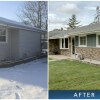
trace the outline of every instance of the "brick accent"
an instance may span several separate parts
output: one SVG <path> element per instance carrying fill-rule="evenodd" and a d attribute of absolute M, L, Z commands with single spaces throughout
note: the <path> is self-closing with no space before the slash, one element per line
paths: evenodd
<path fill-rule="evenodd" d="M 84 47 L 75 47 L 76 49 L 76 53 L 78 53 L 84 55 L 85 58 L 90 59 L 96 60 L 100 60 L 100 48 L 96 48 Z"/>

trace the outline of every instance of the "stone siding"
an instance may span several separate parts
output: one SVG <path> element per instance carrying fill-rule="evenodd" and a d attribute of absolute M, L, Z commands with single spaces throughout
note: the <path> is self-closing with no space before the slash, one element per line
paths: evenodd
<path fill-rule="evenodd" d="M 53 54 L 57 53 L 60 54 L 59 43 L 59 39 L 50 39 L 49 42 L 49 54 Z"/>
<path fill-rule="evenodd" d="M 76 53 L 82 54 L 84 57 L 84 58 L 96 60 L 100 60 L 100 48 L 96 48 L 84 47 L 76 47 Z"/>
<path fill-rule="evenodd" d="M 53 39 L 49 40 L 49 54 L 56 54 L 53 52 L 58 51 L 58 54 L 62 55 L 71 56 L 71 38 L 69 38 L 69 48 L 67 49 L 60 49 L 59 44 L 59 39 Z"/>
<path fill-rule="evenodd" d="M 60 49 L 60 54 L 62 55 L 71 56 L 71 45 L 69 45 L 69 49 Z"/>
<path fill-rule="evenodd" d="M 67 49 L 60 49 L 60 54 L 62 55 L 71 56 L 71 38 L 69 38 L 69 48 Z"/>

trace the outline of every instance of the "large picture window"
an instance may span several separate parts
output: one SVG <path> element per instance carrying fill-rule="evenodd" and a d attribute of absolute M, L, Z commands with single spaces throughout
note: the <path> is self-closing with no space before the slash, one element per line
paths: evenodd
<path fill-rule="evenodd" d="M 64 49 L 68 48 L 69 42 L 68 43 L 68 38 L 64 38 L 60 39 L 60 49 Z"/>
<path fill-rule="evenodd" d="M 86 44 L 86 36 L 81 36 L 80 39 L 80 45 L 85 46 Z"/>
<path fill-rule="evenodd" d="M 6 29 L 0 29 L 0 42 L 6 42 Z"/>

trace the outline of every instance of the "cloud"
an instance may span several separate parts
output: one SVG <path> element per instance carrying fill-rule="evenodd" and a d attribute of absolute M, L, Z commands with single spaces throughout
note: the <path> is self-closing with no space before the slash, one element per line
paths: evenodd
<path fill-rule="evenodd" d="M 58 8 L 57 11 L 63 13 L 75 14 L 80 12 L 80 10 L 77 6 L 77 5 L 72 3 L 68 3 L 66 4 L 65 4 Z"/>
<path fill-rule="evenodd" d="M 49 13 L 48 16 L 49 27 L 49 31 L 53 30 L 54 29 L 60 29 L 62 26 L 63 28 L 67 26 L 67 22 L 65 18 L 57 16 L 57 15 L 53 13 Z"/>
<path fill-rule="evenodd" d="M 61 18 L 55 14 L 51 13 L 48 14 L 49 24 L 65 24 L 66 23 L 66 19 L 62 17 L 63 18 Z"/>

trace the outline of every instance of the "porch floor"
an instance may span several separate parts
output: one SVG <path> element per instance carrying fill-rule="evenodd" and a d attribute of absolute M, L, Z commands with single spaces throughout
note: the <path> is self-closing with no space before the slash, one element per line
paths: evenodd
<path fill-rule="evenodd" d="M 100 61 L 88 59 L 80 60 L 76 57 L 74 56 L 76 55 L 73 55 L 70 57 L 63 55 L 49 55 L 49 58 L 51 58 L 51 61 L 61 60 L 68 59 L 73 60 L 77 60 L 87 63 L 93 64 L 100 65 Z"/>

